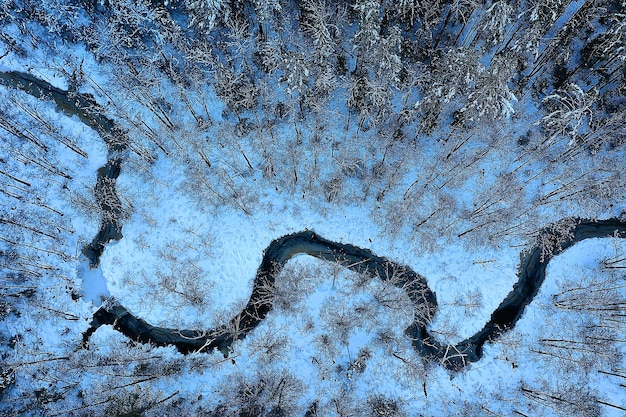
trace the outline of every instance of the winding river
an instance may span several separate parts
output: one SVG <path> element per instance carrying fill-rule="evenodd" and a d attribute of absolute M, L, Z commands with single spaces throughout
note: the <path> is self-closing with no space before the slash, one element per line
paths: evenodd
<path fill-rule="evenodd" d="M 261 323 L 272 309 L 276 277 L 285 264 L 296 254 L 305 254 L 340 264 L 351 270 L 388 281 L 405 291 L 412 303 L 414 310 L 414 321 L 405 331 L 415 349 L 427 359 L 437 361 L 448 369 L 457 370 L 481 359 L 485 342 L 497 339 L 503 332 L 513 328 L 537 293 L 545 278 L 546 267 L 551 259 L 576 243 L 589 238 L 626 236 L 626 221 L 613 218 L 604 220 L 566 219 L 563 224 L 571 225 L 568 236 L 562 237 L 548 254 L 538 246 L 522 254 L 518 271 L 518 278 L 512 289 L 492 314 L 485 326 L 474 335 L 454 345 L 442 344 L 429 334 L 428 326 L 437 311 L 437 301 L 425 278 L 406 266 L 375 254 L 368 249 L 327 240 L 312 231 L 293 233 L 272 241 L 265 250 L 254 280 L 252 293 L 245 307 L 230 322 L 213 329 L 203 330 L 173 329 L 154 326 L 135 316 L 121 305 L 103 306 L 95 312 L 89 327 L 83 334 L 83 345 L 88 345 L 90 336 L 102 325 L 110 325 L 131 339 L 160 346 L 174 346 L 182 353 L 220 351 L 227 356 L 234 342 L 243 339 Z M 95 130 L 105 139 L 109 152 L 107 164 L 99 170 L 96 188 L 96 197 L 102 213 L 101 228 L 91 243 L 82 248 L 92 268 L 96 268 L 107 241 L 121 238 L 120 205 L 114 186 L 120 170 L 123 153 L 129 144 L 126 132 L 104 115 L 104 111 L 91 96 L 64 91 L 28 74 L 13 72 L 0 72 L 0 83 L 22 90 L 40 99 L 52 99 L 64 113 L 78 116 L 81 121 Z M 552 225 L 539 233 L 550 236 L 556 228 Z"/>
<path fill-rule="evenodd" d="M 560 246 L 542 257 L 542 249 L 537 247 L 521 257 L 518 279 L 513 288 L 492 314 L 490 319 L 479 332 L 455 345 L 441 344 L 428 333 L 427 327 L 437 310 L 437 302 L 424 277 L 405 266 L 374 254 L 370 250 L 327 240 L 311 231 L 300 232 L 287 235 L 275 240 L 265 249 L 263 258 L 255 276 L 252 294 L 244 309 L 227 324 L 211 330 L 180 330 L 153 326 L 133 315 L 120 305 L 109 308 L 101 308 L 95 313 L 89 329 L 84 334 L 84 344 L 97 328 L 103 325 L 110 325 L 132 339 L 161 346 L 174 345 L 181 353 L 200 352 L 209 352 L 216 349 L 227 355 L 234 341 L 242 339 L 263 320 L 271 309 L 275 278 L 287 261 L 297 254 L 305 254 L 344 265 L 348 269 L 361 273 L 365 273 L 392 283 L 405 291 L 411 300 L 414 308 L 414 321 L 405 331 L 416 350 L 426 358 L 437 361 L 450 370 L 458 370 L 481 359 L 484 343 L 495 340 L 504 332 L 511 329 L 522 316 L 525 308 L 534 298 L 544 280 L 547 265 L 552 258 L 576 243 L 588 238 L 626 236 L 626 222 L 614 219 L 596 221 L 578 220 L 571 231 L 573 236 L 562 241 Z"/>
<path fill-rule="evenodd" d="M 62 90 L 45 81 L 26 73 L 18 72 L 0 72 L 0 84 L 23 91 L 39 99 L 54 101 L 58 110 L 71 117 L 75 116 L 87 126 L 95 130 L 104 141 L 107 147 L 107 162 L 98 171 L 94 194 L 101 213 L 101 224 L 98 232 L 91 242 L 82 248 L 82 252 L 88 259 L 90 268 L 97 268 L 99 264 L 99 259 L 104 250 L 105 244 L 112 240 L 118 240 L 122 238 L 120 221 L 121 213 L 121 202 L 116 192 L 115 182 L 120 173 L 122 160 L 129 144 L 129 140 L 125 131 L 112 120 L 104 115 L 105 111 L 95 100 L 92 95 Z"/>

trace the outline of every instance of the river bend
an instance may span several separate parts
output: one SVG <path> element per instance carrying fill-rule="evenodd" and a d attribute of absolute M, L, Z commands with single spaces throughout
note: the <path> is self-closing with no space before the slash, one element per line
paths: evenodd
<path fill-rule="evenodd" d="M 565 219 L 540 231 L 540 237 L 558 237 L 558 242 L 547 252 L 538 245 L 521 255 L 517 280 L 512 289 L 492 314 L 482 329 L 472 336 L 454 345 L 440 343 L 428 333 L 428 326 L 437 311 L 437 300 L 425 278 L 406 266 L 375 254 L 368 249 L 327 240 L 312 231 L 293 233 L 272 241 L 265 250 L 254 280 L 252 293 L 244 309 L 227 323 L 214 329 L 202 330 L 174 329 L 154 326 L 135 316 L 121 305 L 103 306 L 95 312 L 89 327 L 83 334 L 83 345 L 88 345 L 90 336 L 102 325 L 110 325 L 131 339 L 160 346 L 174 346 L 182 353 L 220 351 L 227 356 L 233 343 L 244 338 L 259 325 L 272 309 L 276 277 L 284 265 L 296 254 L 305 254 L 340 264 L 351 270 L 391 282 L 406 292 L 412 303 L 414 311 L 414 321 L 405 331 L 415 349 L 427 359 L 437 361 L 449 369 L 458 370 L 482 357 L 484 343 L 495 340 L 504 332 L 513 328 L 537 293 L 545 278 L 546 267 L 552 258 L 576 243 L 589 238 L 626 236 L 626 220 L 614 218 L 603 220 Z M 98 132 L 108 146 L 108 161 L 98 172 L 95 194 L 102 216 L 100 229 L 92 241 L 83 248 L 83 254 L 87 257 L 92 268 L 96 268 L 107 241 L 121 239 L 121 205 L 115 189 L 115 182 L 120 173 L 122 159 L 130 141 L 126 132 L 111 119 L 104 115 L 105 111 L 91 95 L 62 90 L 29 74 L 17 72 L 0 72 L 0 84 L 21 90 L 40 99 L 54 100 L 59 110 L 70 116 L 76 116 L 86 125 Z M 563 229 L 562 225 L 568 225 L 568 233 L 556 235 L 554 231 Z"/>

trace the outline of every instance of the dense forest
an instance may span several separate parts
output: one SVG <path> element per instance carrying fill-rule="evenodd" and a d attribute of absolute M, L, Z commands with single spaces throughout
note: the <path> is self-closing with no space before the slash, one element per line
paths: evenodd
<path fill-rule="evenodd" d="M 170 1 L 0 0 L 0 415 L 150 416 L 162 415 L 237 416 L 618 416 L 626 412 L 626 238 L 586 239 L 563 252 L 583 219 L 626 221 L 626 2 L 622 0 L 415 1 L 411 0 L 176 0 Z M 223 352 L 186 352 L 131 339 L 105 324 L 84 338 L 96 311 L 119 308 L 164 328 L 207 330 L 230 322 L 245 307 L 265 248 L 277 237 L 310 229 L 333 241 L 359 245 L 424 275 L 437 297 L 439 309 L 426 323 L 438 346 L 452 346 L 478 331 L 516 282 L 520 261 L 531 248 L 538 248 L 547 266 L 546 281 L 516 327 L 486 344 L 485 358 L 456 370 L 416 352 L 404 330 L 415 319 L 411 296 L 392 280 L 378 280 L 348 263 L 299 255 L 282 267 L 271 290 L 272 308 L 260 325 Z"/>

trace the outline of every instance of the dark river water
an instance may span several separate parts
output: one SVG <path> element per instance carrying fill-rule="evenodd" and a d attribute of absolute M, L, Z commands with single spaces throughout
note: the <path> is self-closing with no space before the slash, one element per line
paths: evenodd
<path fill-rule="evenodd" d="M 95 312 L 90 326 L 84 334 L 83 341 L 87 345 L 91 335 L 102 325 L 110 325 L 133 340 L 162 346 L 173 345 L 182 353 L 220 351 L 227 355 L 234 341 L 242 339 L 263 321 L 272 308 L 275 280 L 282 267 L 296 254 L 305 254 L 340 264 L 351 270 L 389 281 L 406 292 L 414 308 L 414 322 L 404 331 L 417 351 L 429 360 L 434 360 L 455 371 L 481 359 L 484 344 L 512 328 L 522 316 L 527 305 L 532 302 L 545 278 L 546 267 L 552 258 L 576 243 L 589 238 L 626 236 L 626 222 L 615 218 L 603 220 L 565 219 L 572 226 L 569 237 L 562 237 L 549 254 L 536 246 L 520 256 L 517 280 L 512 289 L 496 309 L 482 329 L 472 336 L 452 346 L 438 341 L 429 334 L 428 326 L 437 311 L 437 300 L 425 278 L 406 266 L 375 254 L 368 249 L 327 240 L 312 231 L 293 233 L 274 240 L 267 246 L 254 280 L 253 291 L 245 307 L 229 322 L 214 329 L 200 330 L 174 329 L 153 326 L 132 314 L 121 305 L 102 307 Z M 54 100 L 59 110 L 71 116 L 78 116 L 81 121 L 95 130 L 104 138 L 108 148 L 108 161 L 98 172 L 95 194 L 102 217 L 100 229 L 92 241 L 82 249 L 92 268 L 96 268 L 107 242 L 122 239 L 121 205 L 115 189 L 115 182 L 120 173 L 122 160 L 129 142 L 126 133 L 112 120 L 104 116 L 104 111 L 91 96 L 64 91 L 28 74 L 13 72 L 0 72 L 0 83 L 26 92 L 38 98 Z M 549 226 L 539 233 L 549 235 L 557 228 Z"/>

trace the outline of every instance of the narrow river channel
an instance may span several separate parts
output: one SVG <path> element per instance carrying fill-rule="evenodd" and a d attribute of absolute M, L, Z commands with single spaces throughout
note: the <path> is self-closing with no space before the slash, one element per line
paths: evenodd
<path fill-rule="evenodd" d="M 569 236 L 561 239 L 551 252 L 545 254 L 540 247 L 535 247 L 521 256 L 517 280 L 512 289 L 491 315 L 490 319 L 479 332 L 455 345 L 442 344 L 429 334 L 428 326 L 437 311 L 437 301 L 425 278 L 408 267 L 372 253 L 369 249 L 327 240 L 312 231 L 293 233 L 272 241 L 264 251 L 263 258 L 255 276 L 252 293 L 244 309 L 229 322 L 214 329 L 202 330 L 185 330 L 156 327 L 137 317 L 120 305 L 101 307 L 94 313 L 93 319 L 83 336 L 83 344 L 87 345 L 92 334 L 102 325 L 110 325 L 133 340 L 163 346 L 172 345 L 185 354 L 193 352 L 209 352 L 217 349 L 227 356 L 234 341 L 243 339 L 263 321 L 272 308 L 276 277 L 284 265 L 296 254 L 305 254 L 340 264 L 351 270 L 389 281 L 406 292 L 414 307 L 414 322 L 404 331 L 416 350 L 426 358 L 437 361 L 452 370 L 458 370 L 481 359 L 484 345 L 487 341 L 494 341 L 503 333 L 513 328 L 535 296 L 545 279 L 546 267 L 552 258 L 578 242 L 590 238 L 626 236 L 626 221 L 614 218 L 603 220 L 564 219 L 572 225 Z M 13 72 L 0 72 L 0 83 L 26 92 L 38 98 L 54 100 L 61 111 L 71 116 L 76 115 L 84 123 L 98 132 L 105 140 L 108 150 L 108 161 L 98 172 L 95 194 L 102 216 L 101 225 L 96 237 L 82 249 L 91 269 L 97 269 L 100 257 L 109 241 L 122 239 L 121 205 L 115 189 L 115 182 L 120 173 L 122 161 L 129 142 L 127 135 L 114 121 L 104 116 L 104 111 L 91 96 L 61 90 L 28 74 Z M 554 227 L 548 227 L 539 233 L 550 234 Z"/>

